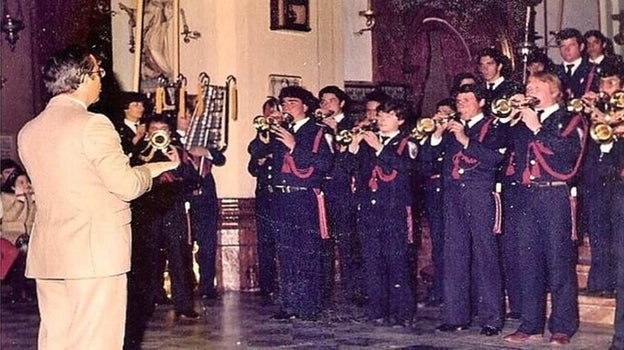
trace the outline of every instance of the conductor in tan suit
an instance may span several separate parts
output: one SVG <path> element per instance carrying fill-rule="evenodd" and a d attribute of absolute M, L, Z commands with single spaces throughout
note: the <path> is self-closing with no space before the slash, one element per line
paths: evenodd
<path fill-rule="evenodd" d="M 98 100 L 101 88 L 101 79 L 105 73 L 95 56 L 81 46 L 71 46 L 53 55 L 46 61 L 43 72 L 45 85 L 52 97 L 44 111 L 25 125 L 18 135 L 18 152 L 37 192 L 38 209 L 30 242 L 26 275 L 36 279 L 39 310 L 41 318 L 38 341 L 38 349 L 122 349 L 127 296 L 126 275 L 130 268 L 131 238 L 129 201 L 140 196 L 151 188 L 152 178 L 179 165 L 179 158 L 176 152 L 167 152 L 169 161 L 130 167 L 128 159 L 122 151 L 119 137 L 112 124 L 106 116 L 87 111 L 87 107 Z"/>

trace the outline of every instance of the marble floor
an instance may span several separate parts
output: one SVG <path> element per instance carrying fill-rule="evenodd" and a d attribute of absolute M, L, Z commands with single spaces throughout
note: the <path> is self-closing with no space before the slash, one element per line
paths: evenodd
<path fill-rule="evenodd" d="M 323 313 L 318 321 L 289 320 L 285 321 L 270 320 L 270 316 L 277 311 L 277 307 L 250 293 L 229 292 L 203 306 L 197 301 L 197 310 L 203 310 L 201 320 L 175 320 L 171 306 L 158 306 L 145 336 L 143 349 L 169 349 L 173 350 L 194 349 L 378 349 L 421 349 L 425 350 L 452 349 L 553 349 L 548 344 L 548 333 L 543 340 L 521 345 L 510 344 L 503 341 L 502 336 L 486 337 L 479 334 L 479 327 L 449 334 L 436 332 L 435 328 L 438 324 L 438 308 L 420 308 L 412 328 L 396 328 L 369 324 L 361 321 L 361 309 L 339 305 Z M 0 349 L 5 350 L 35 349 L 38 319 L 35 302 L 14 304 L 3 300 L 0 311 Z M 612 326 L 584 323 L 565 349 L 608 349 L 611 340 Z M 503 334 L 512 333 L 518 325 L 517 320 L 507 323 Z"/>

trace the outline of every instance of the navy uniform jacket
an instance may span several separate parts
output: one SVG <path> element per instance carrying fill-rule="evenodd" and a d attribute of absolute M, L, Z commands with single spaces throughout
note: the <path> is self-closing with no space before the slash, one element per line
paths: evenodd
<path fill-rule="evenodd" d="M 123 118 L 121 121 L 116 121 L 114 124 L 115 128 L 120 136 L 122 149 L 125 154 L 128 155 L 134 150 L 135 146 L 132 142 L 132 140 L 137 134 L 129 127 L 125 123 Z"/>
<path fill-rule="evenodd" d="M 444 152 L 442 168 L 443 181 L 446 185 L 462 183 L 469 183 L 473 185 L 483 185 L 490 186 L 494 184 L 495 176 L 499 164 L 505 156 L 498 151 L 501 145 L 500 134 L 498 127 L 493 125 L 492 118 L 485 117 L 470 128 L 465 130 L 466 135 L 471 139 L 466 149 L 456 140 L 454 135 L 448 132 L 443 135 L 442 143 L 433 147 L 429 141 L 424 144 L 420 151 L 422 162 L 432 162 Z"/>
<path fill-rule="evenodd" d="M 408 147 L 408 137 L 403 132 L 388 141 L 377 157 L 376 151 L 363 141 L 357 154 L 347 153 L 348 164 L 355 172 L 356 201 L 360 204 L 367 204 L 371 203 L 393 208 L 404 208 L 412 205 L 411 184 L 410 177 L 414 166 L 413 161 L 410 157 Z"/>
<path fill-rule="evenodd" d="M 296 142 L 295 148 L 290 152 L 282 142 L 275 140 L 272 133 L 269 144 L 264 144 L 257 137 L 249 146 L 249 154 L 255 158 L 262 158 L 272 154 L 274 166 L 271 171 L 271 185 L 290 186 L 312 188 L 320 188 L 321 180 L 333 165 L 333 155 L 324 137 L 325 129 L 317 124 L 310 118 L 294 135 Z"/>
<path fill-rule="evenodd" d="M 564 89 L 562 89 L 567 92 L 567 98 L 579 98 L 587 91 L 591 91 L 598 92 L 598 82 L 599 78 L 595 69 L 595 65 L 589 62 L 587 58 L 583 58 L 579 66 L 570 78 L 566 73 L 566 67 L 562 64 L 556 65 L 554 69 L 556 74 L 562 82 Z"/>
<path fill-rule="evenodd" d="M 531 182 L 554 181 L 569 181 L 576 173 L 582 146 L 581 136 L 578 129 L 581 125 L 580 116 L 571 116 L 562 107 L 554 112 L 543 122 L 540 131 L 535 135 L 522 123 L 518 123 L 510 134 L 512 137 L 511 142 L 513 162 L 516 166 L 512 169 L 508 169 L 508 173 L 516 182 L 527 185 Z"/>

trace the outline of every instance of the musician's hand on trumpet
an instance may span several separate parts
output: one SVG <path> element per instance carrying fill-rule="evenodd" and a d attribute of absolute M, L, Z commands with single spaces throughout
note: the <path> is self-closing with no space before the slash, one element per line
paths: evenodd
<path fill-rule="evenodd" d="M 460 122 L 455 120 L 450 120 L 447 125 L 447 130 L 453 134 L 456 139 L 464 148 L 467 147 L 467 146 L 469 142 L 469 138 L 466 134 L 464 125 Z"/>
<path fill-rule="evenodd" d="M 291 151 L 293 150 L 296 144 L 295 138 L 293 134 L 291 133 L 285 128 L 278 124 L 275 124 L 270 126 L 270 132 L 275 135 L 275 139 L 281 142 Z"/>
<path fill-rule="evenodd" d="M 314 112 L 316 122 L 324 124 L 331 128 L 335 132 L 337 131 L 337 127 L 338 123 L 334 118 L 331 117 L 336 113 L 334 111 L 327 109 L 323 108 L 319 108 Z"/>
<path fill-rule="evenodd" d="M 521 121 L 523 121 L 527 128 L 535 134 L 542 126 L 540 119 L 538 116 L 536 111 L 532 108 L 520 108 L 518 114 L 519 112 L 519 117 Z"/>

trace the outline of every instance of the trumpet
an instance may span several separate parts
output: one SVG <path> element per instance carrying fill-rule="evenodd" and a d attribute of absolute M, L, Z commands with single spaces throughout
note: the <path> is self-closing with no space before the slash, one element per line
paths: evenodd
<path fill-rule="evenodd" d="M 460 115 L 455 112 L 448 115 L 429 117 L 422 118 L 418 120 L 416 126 L 411 130 L 410 135 L 413 139 L 420 140 L 432 134 L 436 129 L 437 125 L 443 125 L 447 123 L 451 120 L 460 121 Z"/>
<path fill-rule="evenodd" d="M 517 101 L 510 99 L 503 98 L 495 99 L 491 104 L 491 111 L 496 117 L 501 118 L 505 118 L 509 116 L 514 108 L 520 109 L 523 108 L 532 108 L 539 104 L 540 100 L 535 97 L 531 96 L 527 96 L 521 101 Z"/>
<path fill-rule="evenodd" d="M 164 130 L 156 130 L 150 134 L 148 141 L 153 148 L 157 150 L 163 150 L 163 151 L 167 149 L 171 142 L 171 138 L 168 132 Z"/>
<path fill-rule="evenodd" d="M 278 125 L 283 127 L 287 127 L 291 123 L 292 123 L 294 119 L 290 114 L 286 113 L 282 113 L 277 116 L 270 115 L 270 116 L 257 115 L 253 120 L 253 125 L 255 129 L 259 132 L 265 132 L 269 131 L 270 127 L 273 125 Z"/>
<path fill-rule="evenodd" d="M 624 91 L 622 90 L 618 90 L 613 93 L 609 99 L 609 105 L 611 110 L 619 110 L 624 109 Z"/>
<path fill-rule="evenodd" d="M 615 141 L 624 137 L 624 128 L 618 130 L 618 127 L 624 125 L 624 115 L 611 120 L 612 116 L 608 114 L 604 117 L 607 119 L 607 122 L 601 122 L 592 124 L 589 131 L 590 137 L 596 142 L 600 144 L 605 144 L 610 142 Z"/>
<path fill-rule="evenodd" d="M 370 122 L 364 125 L 355 127 L 351 130 L 345 129 L 346 130 L 341 130 L 336 134 L 335 138 L 336 142 L 342 145 L 349 145 L 353 140 L 355 136 L 367 131 L 378 132 L 377 121 L 372 119 Z"/>
<path fill-rule="evenodd" d="M 322 123 L 324 119 L 329 117 L 333 115 L 336 112 L 329 110 L 327 112 L 323 112 L 321 109 L 317 109 L 314 114 L 314 118 L 316 123 Z"/>
<path fill-rule="evenodd" d="M 596 108 L 596 104 L 601 103 L 605 106 L 605 109 L 609 109 L 609 97 L 605 92 L 600 92 L 593 101 L 588 101 L 582 98 L 574 98 L 568 101 L 567 106 L 567 111 L 573 113 L 577 113 L 581 112 L 586 109 L 592 110 Z M 622 97 L 624 98 L 624 94 Z"/>

